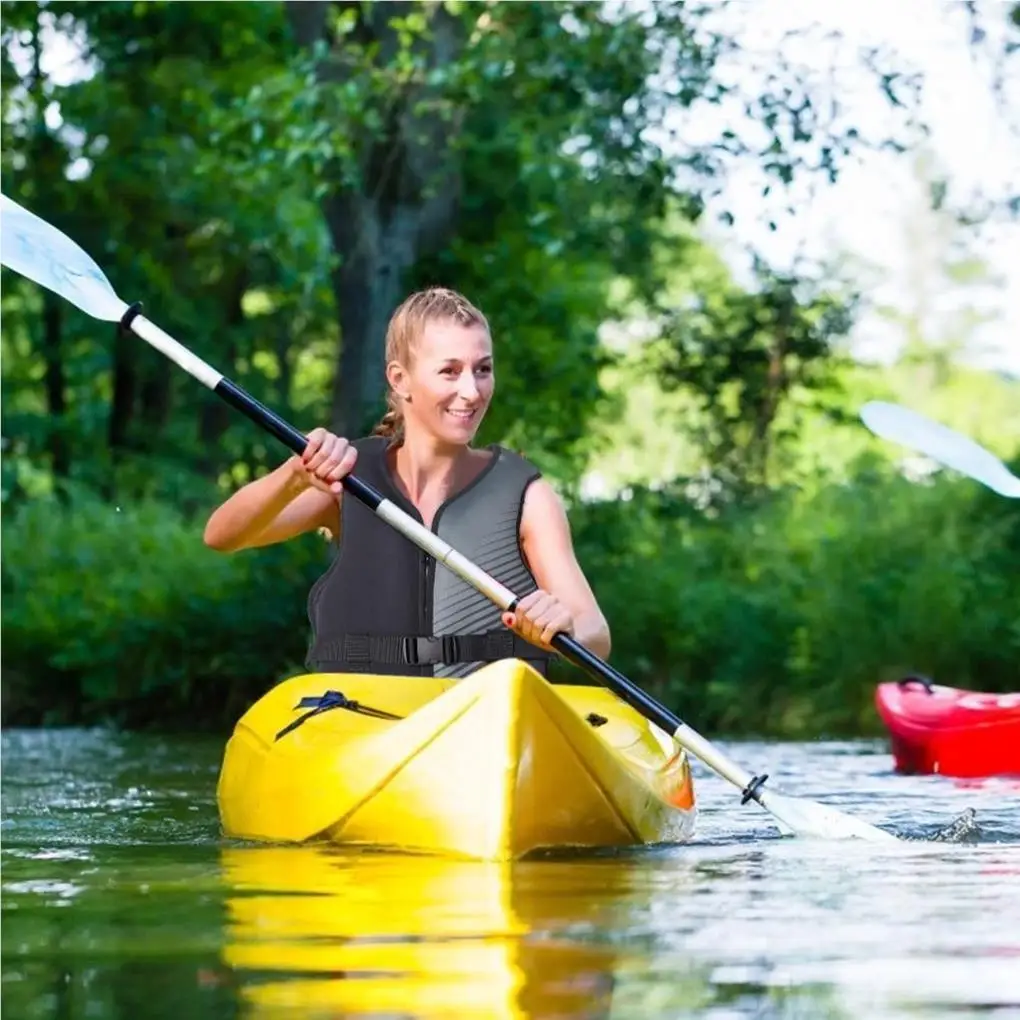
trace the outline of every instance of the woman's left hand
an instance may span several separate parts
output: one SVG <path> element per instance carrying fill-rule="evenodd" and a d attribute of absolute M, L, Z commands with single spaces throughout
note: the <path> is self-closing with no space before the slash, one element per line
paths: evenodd
<path fill-rule="evenodd" d="M 556 633 L 563 632 L 573 636 L 574 623 L 572 615 L 564 605 L 552 595 L 542 590 L 537 590 L 522 599 L 512 613 L 504 612 L 502 616 L 505 625 L 526 640 L 541 647 L 551 650 L 551 642 Z"/>

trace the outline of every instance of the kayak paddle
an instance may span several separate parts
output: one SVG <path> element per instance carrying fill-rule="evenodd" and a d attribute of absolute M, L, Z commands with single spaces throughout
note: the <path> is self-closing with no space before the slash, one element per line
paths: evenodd
<path fill-rule="evenodd" d="M 54 292 L 96 319 L 121 323 L 214 392 L 219 397 L 300 455 L 307 446 L 307 437 L 140 314 L 140 304 L 127 305 L 115 292 L 99 266 L 75 243 L 51 225 L 6 197 L 0 194 L 0 262 Z M 856 838 L 877 841 L 898 841 L 896 836 L 821 803 L 764 790 L 767 775 L 751 775 L 684 722 L 571 636 L 561 632 L 551 642 L 561 655 L 600 682 L 742 792 L 741 802 L 755 801 L 779 822 L 781 829 L 799 835 L 830 839 Z M 403 535 L 505 611 L 513 611 L 519 597 L 355 475 L 348 475 L 341 481 L 345 490 Z"/>
<path fill-rule="evenodd" d="M 871 400 L 860 409 L 860 416 L 865 425 L 876 435 L 922 453 L 939 463 L 970 477 L 1003 496 L 1020 499 L 1020 480 L 995 455 L 972 439 L 960 433 L 897 404 Z"/>

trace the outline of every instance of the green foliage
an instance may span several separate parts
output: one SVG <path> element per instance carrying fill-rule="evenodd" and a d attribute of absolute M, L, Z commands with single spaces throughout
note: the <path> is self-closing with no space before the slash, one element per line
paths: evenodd
<path fill-rule="evenodd" d="M 410 287 L 438 281 L 461 287 L 490 314 L 497 334 L 500 396 L 484 435 L 523 449 L 563 480 L 575 480 L 590 449 L 591 420 L 604 409 L 599 331 L 623 292 L 649 302 L 685 258 L 679 250 L 664 264 L 657 247 L 668 214 L 693 223 L 732 159 L 755 160 L 780 182 L 820 167 L 830 175 L 863 134 L 816 102 L 796 66 L 779 60 L 747 95 L 731 82 L 720 61 L 751 58 L 713 27 L 714 4 L 666 3 L 651 8 L 562 0 L 553 3 L 376 5 L 239 3 L 218 6 L 162 2 L 3 4 L 4 190 L 65 230 L 99 260 L 117 289 L 241 384 L 306 429 L 328 421 L 361 431 L 382 397 L 382 333 L 392 308 Z M 166 465 L 199 478 L 235 481 L 276 459 L 272 447 L 141 344 L 121 338 L 15 277 L 3 286 L 3 430 L 9 455 L 28 467 L 8 474 L 4 498 L 29 498 L 37 490 L 81 482 L 110 496 L 178 498 L 159 481 Z M 758 115 L 754 137 L 685 138 L 677 119 L 696 107 L 734 101 Z M 43 44 L 58 37 L 75 57 L 73 74 L 44 71 Z M 129 467 L 158 457 L 160 475 Z M 883 68 L 883 88 L 898 76 Z"/>
<path fill-rule="evenodd" d="M 437 282 L 461 288 L 489 314 L 497 349 L 497 398 L 480 439 L 521 448 L 571 494 L 595 466 L 613 486 L 636 485 L 632 500 L 574 509 L 582 556 L 611 615 L 620 665 L 713 725 L 799 732 L 812 704 L 823 708 L 818 725 L 852 728 L 870 674 L 909 666 L 1001 682 L 1002 619 L 1012 620 L 1003 563 L 982 550 L 1002 533 L 992 508 L 983 519 L 964 489 L 856 481 L 850 466 L 862 443 L 841 421 L 883 385 L 929 402 L 921 408 L 985 440 L 1016 413 L 1013 391 L 1001 390 L 995 415 L 980 387 L 952 397 L 953 375 L 906 363 L 881 380 L 857 377 L 835 354 L 854 301 L 808 280 L 778 278 L 763 266 L 752 287 L 739 286 L 694 228 L 736 160 L 765 172 L 768 191 L 813 173 L 831 179 L 858 147 L 885 143 L 915 111 L 903 102 L 917 83 L 876 52 L 862 61 L 902 119 L 876 136 L 824 97 L 840 90 L 812 80 L 781 54 L 755 75 L 754 56 L 717 30 L 718 4 L 514 3 L 437 4 L 157 3 L 2 3 L 3 190 L 63 229 L 99 261 L 119 293 L 300 428 L 337 422 L 360 432 L 380 403 L 383 330 L 391 310 L 410 288 Z M 282 458 L 282 450 L 151 350 L 6 272 L 1 293 L 5 709 L 11 719 L 226 725 L 272 681 L 299 666 L 306 640 L 305 595 L 326 554 L 316 539 L 226 558 L 202 548 L 196 523 L 219 498 Z M 651 325 L 658 362 L 605 345 L 606 325 Z M 686 131 L 710 105 L 751 113 L 748 135 Z M 44 42 L 60 37 L 78 72 L 45 68 Z M 941 535 L 945 563 L 910 530 L 914 519 L 921 535 Z M 745 687 L 766 707 L 740 715 Z M 888 602 L 889 589 L 907 593 L 902 611 Z M 732 498 L 715 500 L 706 478 Z"/>
<path fill-rule="evenodd" d="M 138 503 L 121 509 L 81 495 L 68 507 L 42 498 L 3 518 L 3 564 L 4 710 L 6 722 L 98 722 L 110 720 L 130 725 L 221 726 L 285 673 L 300 671 L 307 642 L 302 595 L 326 565 L 327 549 L 318 537 L 227 558 L 204 547 L 197 527 L 166 505 Z"/>
<path fill-rule="evenodd" d="M 199 4 L 14 5 L 18 18 L 7 22 L 3 35 L 5 70 L 14 80 L 5 95 L 4 191 L 54 223 L 94 256 L 125 300 L 141 299 L 147 313 L 262 399 L 311 423 L 323 419 L 328 388 L 307 365 L 307 355 L 320 356 L 324 336 L 335 347 L 328 238 L 312 198 L 254 190 L 252 182 L 230 178 L 226 167 L 203 173 L 216 146 L 216 110 L 261 77 L 283 44 L 285 24 L 276 4 L 235 4 L 209 15 Z M 155 474 L 122 469 L 134 458 L 152 458 L 175 470 L 214 478 L 240 459 L 257 468 L 268 456 L 251 429 L 138 340 L 124 338 L 6 271 L 3 291 L 4 435 L 11 437 L 10 453 L 38 466 L 47 461 L 58 482 L 81 483 L 121 497 L 171 496 Z M 48 33 L 61 36 L 81 52 L 81 74 L 69 83 L 12 71 L 41 46 Z"/>
<path fill-rule="evenodd" d="M 586 436 L 585 426 L 600 404 L 598 328 L 609 307 L 610 283 L 621 274 L 643 293 L 655 290 L 649 255 L 670 183 L 670 161 L 652 137 L 667 98 L 654 81 L 665 59 L 676 61 L 683 80 L 682 107 L 710 94 L 713 45 L 695 43 L 699 15 L 680 5 L 666 5 L 648 15 L 624 8 L 610 19 L 601 4 L 558 2 L 490 5 L 420 5 L 406 15 L 383 7 L 345 8 L 334 17 L 322 5 L 290 5 L 288 12 L 301 50 L 219 113 L 217 135 L 224 144 L 206 163 L 231 166 L 236 176 L 285 193 L 302 186 L 320 198 L 338 258 L 335 282 L 342 335 L 331 420 L 337 427 L 359 427 L 376 415 L 382 392 L 382 332 L 391 307 L 412 287 L 439 282 L 460 288 L 485 310 L 496 330 L 500 399 L 488 423 L 487 438 L 502 438 L 565 476 L 576 469 Z M 250 144 L 255 131 L 265 133 L 266 145 Z"/>
<path fill-rule="evenodd" d="M 832 389 L 839 364 L 834 345 L 853 326 L 852 303 L 830 293 L 809 294 L 809 283 L 777 275 L 758 265 L 759 289 L 746 293 L 730 283 L 694 295 L 680 305 L 665 310 L 661 334 L 646 354 L 664 390 L 683 388 L 694 397 L 700 421 L 693 436 L 711 470 L 713 478 L 730 496 L 770 484 L 780 466 L 776 448 L 799 431 L 786 413 L 795 402 L 806 407 L 817 394 Z"/>

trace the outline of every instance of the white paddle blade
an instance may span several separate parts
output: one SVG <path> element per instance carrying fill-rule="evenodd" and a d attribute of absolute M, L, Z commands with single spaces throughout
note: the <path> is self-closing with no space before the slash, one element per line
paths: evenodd
<path fill-rule="evenodd" d="M 1002 462 L 989 451 L 973 440 L 945 426 L 932 421 L 917 413 L 895 404 L 873 400 L 862 407 L 860 416 L 865 425 L 876 435 L 923 453 L 932 459 L 981 483 L 1001 495 L 1011 498 L 1020 498 L 1020 479 L 1013 475 Z"/>
<path fill-rule="evenodd" d="M 112 322 L 119 321 L 128 307 L 116 294 L 104 273 L 88 254 L 64 234 L 5 195 L 0 195 L 0 263 L 52 291 L 95 318 Z"/>
<path fill-rule="evenodd" d="M 831 807 L 763 789 L 758 804 L 773 816 L 782 834 L 832 840 L 860 839 L 874 841 L 898 841 L 898 838 L 865 822 L 853 818 Z M 682 723 L 672 735 L 678 742 L 710 768 L 741 791 L 746 790 L 754 778 L 688 725 Z"/>
<path fill-rule="evenodd" d="M 828 840 L 844 840 L 855 839 L 876 842 L 899 842 L 898 837 L 861 820 L 845 814 L 830 806 L 809 800 L 768 792 L 763 794 L 762 805 L 769 812 L 784 826 L 798 836 Z"/>

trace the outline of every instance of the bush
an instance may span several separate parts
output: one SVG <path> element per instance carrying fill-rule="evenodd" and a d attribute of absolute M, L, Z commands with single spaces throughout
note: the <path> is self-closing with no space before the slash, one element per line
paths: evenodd
<path fill-rule="evenodd" d="M 153 503 L 117 509 L 95 500 L 79 499 L 69 508 L 50 501 L 36 501 L 5 517 L 3 531 L 4 714 L 6 723 L 87 723 L 110 721 L 132 725 L 223 727 L 282 675 L 300 670 L 307 643 L 305 594 L 328 559 L 322 540 L 312 536 L 284 545 L 227 556 L 204 547 L 200 524 L 190 523 L 168 506 Z"/>

